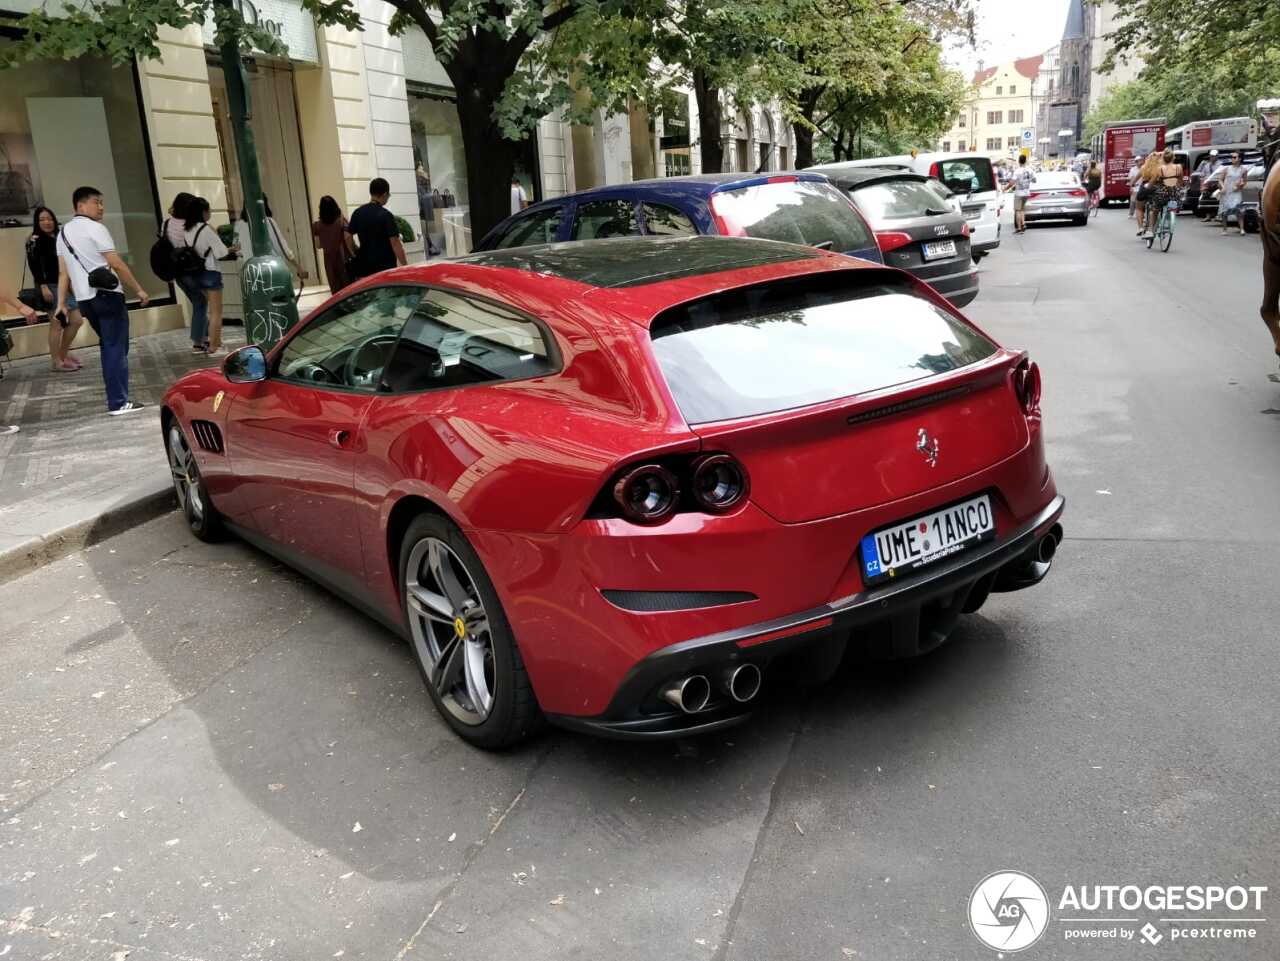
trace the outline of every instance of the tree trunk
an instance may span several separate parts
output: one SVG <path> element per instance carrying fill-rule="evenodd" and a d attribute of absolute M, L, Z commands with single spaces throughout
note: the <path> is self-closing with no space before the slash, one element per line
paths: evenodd
<path fill-rule="evenodd" d="M 724 146 L 722 136 L 722 107 L 718 88 L 711 85 L 703 71 L 694 69 L 693 74 L 693 82 L 698 112 L 700 151 L 703 173 L 717 173 L 723 170 Z"/>
<path fill-rule="evenodd" d="M 445 67 L 457 93 L 457 110 L 463 143 L 467 178 L 471 241 L 473 247 L 495 226 L 511 213 L 510 199 L 511 181 L 522 145 L 504 138 L 494 117 L 494 108 L 502 93 L 511 70 L 506 68 L 496 50 L 482 50 L 486 34 L 462 40 L 455 55 Z"/>
<path fill-rule="evenodd" d="M 795 140 L 795 154 L 794 165 L 796 170 L 802 170 L 813 165 L 814 161 L 813 154 L 813 143 L 814 133 L 812 129 L 800 122 L 794 122 L 792 126 Z"/>

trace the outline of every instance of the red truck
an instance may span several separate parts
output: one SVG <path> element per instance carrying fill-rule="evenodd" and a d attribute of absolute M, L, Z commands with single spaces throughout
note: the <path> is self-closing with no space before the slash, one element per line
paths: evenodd
<path fill-rule="evenodd" d="M 1144 157 L 1153 150 L 1163 150 L 1167 122 L 1162 118 L 1119 121 L 1106 123 L 1102 132 L 1094 137 L 1091 144 L 1092 157 L 1099 162 L 1103 170 L 1102 204 L 1111 201 L 1128 202 L 1130 194 L 1128 175 L 1134 157 Z"/>

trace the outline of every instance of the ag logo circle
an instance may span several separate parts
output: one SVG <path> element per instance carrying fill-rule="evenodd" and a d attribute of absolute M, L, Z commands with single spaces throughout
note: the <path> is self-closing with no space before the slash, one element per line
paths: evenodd
<path fill-rule="evenodd" d="M 991 873 L 974 888 L 968 903 L 968 916 L 972 931 L 983 944 L 1002 952 L 1018 952 L 1035 944 L 1047 930 L 1049 918 L 1049 903 L 1045 890 L 1034 878 L 1021 872 L 1006 870 Z"/>

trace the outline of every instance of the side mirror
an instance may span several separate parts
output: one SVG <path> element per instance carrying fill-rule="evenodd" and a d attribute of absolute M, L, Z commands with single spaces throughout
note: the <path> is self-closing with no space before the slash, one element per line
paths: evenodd
<path fill-rule="evenodd" d="M 251 383 L 265 381 L 267 374 L 267 363 L 265 355 L 258 345 L 247 345 L 229 354 L 224 361 L 222 369 L 225 377 L 230 383 Z"/>

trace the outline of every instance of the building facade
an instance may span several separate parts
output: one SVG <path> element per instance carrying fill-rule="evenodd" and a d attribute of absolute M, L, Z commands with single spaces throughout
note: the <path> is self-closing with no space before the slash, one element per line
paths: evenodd
<path fill-rule="evenodd" d="M 288 43 L 287 59 L 250 53 L 245 58 L 253 107 L 251 123 L 261 168 L 262 186 L 283 238 L 307 273 L 298 307 L 304 311 L 329 295 L 310 230 L 321 197 L 332 196 L 348 211 L 367 201 L 369 179 L 382 175 L 391 185 L 390 210 L 407 223 L 415 238 L 405 247 L 411 261 L 470 251 L 469 188 L 454 89 L 423 33 L 414 29 L 398 37 L 389 33 L 392 8 L 379 0 L 360 0 L 364 30 L 317 26 L 298 0 L 242 0 L 245 10 Z M 244 205 L 225 80 L 210 26 L 182 30 L 161 29 L 159 58 L 117 68 L 101 57 L 29 64 L 7 71 L 0 95 L 0 270 L 11 285 L 27 286 L 24 250 L 36 204 L 49 205 L 61 221 L 71 217 L 70 192 L 81 183 L 102 188 L 116 245 L 152 298 L 150 307 L 130 306 L 134 335 L 186 325 L 188 302 L 149 270 L 149 250 L 175 194 L 185 191 L 209 199 L 215 226 L 236 221 Z M 526 141 L 517 172 L 531 200 L 645 176 L 671 176 L 700 171 L 694 98 L 684 91 L 653 116 L 641 108 L 610 117 L 598 111 L 594 124 L 579 128 L 553 116 L 542 119 Z M 793 140 L 776 107 L 726 113 L 727 169 L 787 169 L 794 155 Z M 45 326 L 13 326 L 17 358 L 46 350 Z M 240 316 L 238 268 L 233 261 L 224 270 L 227 319 Z M 0 0 L 12 15 L 28 13 L 40 0 Z M 85 324 L 82 343 L 94 342 Z"/>
<path fill-rule="evenodd" d="M 1035 103 L 1043 56 L 1037 55 L 978 70 L 972 80 L 969 95 L 951 127 L 939 140 L 937 148 L 943 151 L 975 152 L 985 154 L 993 160 L 1012 157 L 1024 148 L 1032 148 L 1035 138 Z"/>

